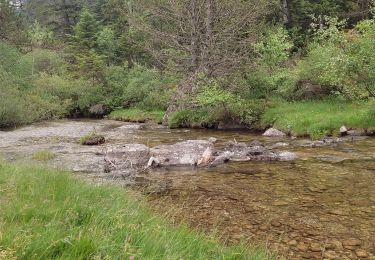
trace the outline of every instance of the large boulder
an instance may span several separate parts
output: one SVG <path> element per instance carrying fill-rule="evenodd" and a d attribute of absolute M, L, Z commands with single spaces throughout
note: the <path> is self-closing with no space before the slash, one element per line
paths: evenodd
<path fill-rule="evenodd" d="M 91 107 L 90 106 L 89 112 L 91 117 L 99 118 L 103 118 L 106 115 L 110 113 L 110 109 L 107 105 L 103 104 L 98 104 Z"/>
<path fill-rule="evenodd" d="M 263 136 L 270 137 L 285 137 L 286 135 L 285 133 L 279 130 L 274 128 L 271 128 L 267 130 L 266 131 L 263 135 Z"/>
<path fill-rule="evenodd" d="M 146 146 L 142 144 L 125 144 L 127 145 L 116 146 L 109 148 L 106 153 L 104 158 L 106 163 L 105 168 L 107 172 L 118 171 L 126 171 L 130 169 L 140 168 L 146 166 L 150 158 L 150 149 Z"/>
<path fill-rule="evenodd" d="M 210 156 L 211 157 L 215 148 L 211 142 L 203 140 L 187 140 L 189 141 L 180 142 L 175 144 L 169 145 L 163 145 L 151 148 L 150 152 L 150 156 L 155 158 L 155 161 L 159 161 L 159 166 L 163 167 L 174 166 L 196 166 L 201 160 L 201 164 L 204 164 L 211 160 Z"/>

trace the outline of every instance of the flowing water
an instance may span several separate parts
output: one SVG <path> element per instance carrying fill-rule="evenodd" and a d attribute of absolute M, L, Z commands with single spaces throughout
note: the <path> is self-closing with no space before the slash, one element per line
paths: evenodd
<path fill-rule="evenodd" d="M 147 195 L 150 205 L 155 211 L 165 215 L 173 222 L 185 221 L 192 226 L 209 232 L 214 231 L 220 234 L 225 242 L 232 244 L 241 241 L 265 245 L 271 250 L 290 259 L 375 259 L 375 138 L 358 138 L 334 145 L 312 148 L 309 140 L 285 138 L 281 139 L 265 138 L 260 135 L 237 131 L 184 130 L 171 130 L 156 126 L 148 126 L 103 120 L 99 121 L 65 121 L 41 123 L 10 131 L 0 132 L 0 156 L 8 160 L 30 160 L 34 152 L 40 150 L 51 150 L 57 155 L 55 159 L 47 163 L 52 166 L 66 168 L 80 172 L 85 171 L 94 176 L 103 176 L 102 169 L 96 166 L 98 161 L 103 159 L 102 151 L 114 144 L 141 143 L 152 146 L 192 139 L 206 139 L 213 136 L 219 140 L 214 146 L 220 147 L 230 140 L 249 142 L 257 139 L 269 146 L 279 143 L 275 149 L 291 151 L 297 153 L 301 159 L 291 162 L 260 162 L 230 163 L 215 168 L 158 170 L 148 173 L 148 178 L 156 183 L 168 183 L 168 188 L 162 192 L 154 192 Z M 78 144 L 79 137 L 93 130 L 104 134 L 107 140 L 106 145 L 99 147 L 84 147 Z"/>

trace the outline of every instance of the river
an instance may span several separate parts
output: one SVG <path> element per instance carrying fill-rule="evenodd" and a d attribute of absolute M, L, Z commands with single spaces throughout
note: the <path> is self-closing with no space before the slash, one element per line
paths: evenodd
<path fill-rule="evenodd" d="M 10 161 L 30 162 L 34 153 L 41 150 L 47 150 L 56 154 L 56 159 L 46 162 L 49 166 L 71 170 L 96 181 L 105 181 L 105 174 L 102 166 L 103 152 L 114 144 L 139 143 L 151 147 L 162 144 L 170 144 L 184 140 L 217 138 L 216 148 L 223 146 L 227 141 L 248 142 L 258 140 L 269 146 L 277 144 L 274 149 L 296 152 L 301 159 L 289 162 L 259 162 L 231 163 L 212 168 L 172 169 L 154 170 L 147 173 L 147 180 L 153 183 L 146 188 L 142 185 L 131 188 L 142 192 L 153 210 L 163 215 L 175 224 L 184 221 L 195 228 L 218 233 L 226 243 L 233 244 L 243 241 L 255 245 L 265 245 L 269 249 L 289 259 L 375 259 L 375 138 L 360 137 L 337 144 L 320 147 L 312 147 L 310 140 L 285 138 L 279 139 L 269 138 L 243 131 L 224 131 L 181 129 L 171 130 L 155 125 L 132 124 L 107 120 L 63 120 L 39 123 L 17 129 L 0 132 L 0 157 Z M 93 130 L 104 135 L 107 141 L 105 145 L 98 147 L 86 147 L 79 144 L 80 137 Z M 152 191 L 151 185 L 165 185 L 165 189 Z"/>

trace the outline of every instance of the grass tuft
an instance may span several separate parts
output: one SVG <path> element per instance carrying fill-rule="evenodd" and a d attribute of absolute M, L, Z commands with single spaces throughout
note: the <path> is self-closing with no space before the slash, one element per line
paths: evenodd
<path fill-rule="evenodd" d="M 104 137 L 105 136 L 99 135 L 94 131 L 85 135 L 80 138 L 79 142 L 81 145 L 85 145 L 89 143 L 88 142 L 92 141 L 94 142 L 98 142 L 98 144 L 102 144 L 98 141 L 103 140 L 105 140 Z"/>
<path fill-rule="evenodd" d="M 39 151 L 34 153 L 32 158 L 35 160 L 42 161 L 46 161 L 53 160 L 56 156 L 53 152 L 46 150 L 41 150 L 43 151 Z"/>
<path fill-rule="evenodd" d="M 18 259 L 128 259 L 131 255 L 138 259 L 266 259 L 270 257 L 263 250 L 247 248 L 243 246 L 231 247 L 224 246 L 215 239 L 192 231 L 184 226 L 172 227 L 160 218 L 153 215 L 148 211 L 143 203 L 131 196 L 123 188 L 110 186 L 96 186 L 82 181 L 68 173 L 39 167 L 14 166 L 0 161 L 0 256 L 7 256 Z"/>
<path fill-rule="evenodd" d="M 133 109 L 126 109 L 116 110 L 112 112 L 109 116 L 109 119 L 121 121 L 130 122 L 142 123 L 150 121 L 160 124 L 163 121 L 164 111 L 148 111 L 142 110 L 135 108 L 131 108 Z"/>

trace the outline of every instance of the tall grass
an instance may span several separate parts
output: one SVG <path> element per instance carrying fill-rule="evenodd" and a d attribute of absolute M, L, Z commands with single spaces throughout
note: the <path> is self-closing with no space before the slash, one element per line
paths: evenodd
<path fill-rule="evenodd" d="M 261 250 L 252 250 L 243 246 L 233 247 L 227 247 L 220 244 L 215 238 L 196 233 L 183 226 L 177 227 L 172 227 L 158 217 L 152 215 L 139 200 L 135 199 L 124 190 L 118 187 L 104 186 L 97 187 L 79 180 L 67 173 L 36 167 L 16 166 L 0 162 L 0 257 L 26 259 L 128 259 L 131 255 L 138 259 L 266 259 L 267 255 Z"/>
<path fill-rule="evenodd" d="M 348 128 L 367 129 L 375 127 L 375 101 L 352 102 L 335 100 L 320 100 L 318 101 L 310 101 L 294 103 L 281 102 L 277 102 L 267 109 L 262 119 L 263 124 L 270 124 L 279 129 L 290 133 L 297 136 L 305 136 L 309 135 L 313 138 L 318 138 L 322 136 L 330 135 L 338 133 L 340 127 L 344 125 Z"/>

